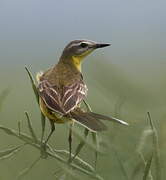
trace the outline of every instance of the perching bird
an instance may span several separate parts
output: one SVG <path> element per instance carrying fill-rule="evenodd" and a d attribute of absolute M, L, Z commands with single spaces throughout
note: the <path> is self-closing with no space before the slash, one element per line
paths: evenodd
<path fill-rule="evenodd" d="M 106 126 L 99 120 L 109 120 L 117 122 L 126 125 L 128 124 L 123 121 L 112 117 L 109 117 L 91 112 L 86 112 L 80 108 L 80 104 L 82 103 L 86 96 L 88 90 L 86 84 L 84 83 L 83 76 L 81 72 L 81 65 L 84 58 L 96 49 L 106 47 L 111 45 L 109 44 L 103 44 L 88 40 L 74 40 L 67 45 L 63 51 L 58 63 L 54 66 L 45 72 L 37 75 L 38 83 L 38 88 L 40 100 L 40 107 L 43 114 L 49 119 L 52 126 L 51 132 L 46 141 L 48 140 L 54 130 L 54 123 L 64 123 L 69 121 L 72 122 L 76 122 L 82 125 L 88 129 L 95 132 L 105 130 Z"/>

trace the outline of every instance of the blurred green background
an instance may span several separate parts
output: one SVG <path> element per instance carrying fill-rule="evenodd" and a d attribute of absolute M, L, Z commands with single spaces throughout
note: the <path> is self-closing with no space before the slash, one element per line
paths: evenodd
<path fill-rule="evenodd" d="M 30 84 L 29 80 L 24 68 L 26 66 L 32 71 L 34 75 L 41 70 L 45 70 L 57 62 L 60 55 L 65 45 L 70 41 L 76 39 L 89 39 L 101 42 L 112 43 L 111 47 L 99 50 L 87 57 L 83 65 L 83 73 L 89 90 L 88 101 L 95 112 L 115 116 L 124 120 L 130 123 L 130 127 L 125 127 L 111 123 L 106 123 L 110 129 L 101 135 L 109 144 L 115 147 L 119 156 L 123 161 L 127 172 L 130 174 L 133 169 L 133 162 L 137 162 L 134 152 L 136 151 L 142 132 L 148 127 L 147 114 L 149 110 L 158 130 L 161 165 L 162 179 L 166 179 L 166 173 L 164 170 L 166 167 L 166 145 L 165 141 L 166 135 L 165 125 L 166 111 L 166 70 L 166 53 L 165 49 L 166 39 L 166 13 L 165 9 L 166 3 L 164 0 L 138 0 L 134 1 L 130 0 L 104 0 L 100 1 L 94 0 L 46 0 L 48 1 L 40 0 L 0 0 L 0 92 L 7 88 L 9 89 L 9 94 L 0 108 L 0 124 L 16 129 L 18 121 L 22 119 L 22 130 L 27 131 L 24 112 L 25 110 L 29 112 L 36 132 L 40 137 L 41 131 L 41 127 L 39 111 Z M 15 179 L 20 171 L 28 166 L 39 156 L 39 152 L 27 145 L 23 150 L 13 157 L 7 160 L 0 161 L 0 179 L 5 180 Z M 114 152 L 109 145 L 106 149 L 106 154 L 99 157 L 97 170 L 106 180 L 113 179 L 123 180 L 124 177 Z M 48 159 L 40 161 L 23 179 L 30 180 L 39 179 L 43 180 L 56 179 L 52 174 L 57 170 L 58 166 L 55 160 Z M 50 141 L 52 145 L 58 149 L 64 149 L 68 148 L 67 139 L 68 132 L 66 127 L 57 124 L 55 133 Z M 10 148 L 22 142 L 13 137 L 7 136 L 4 132 L 0 132 L 0 149 Z M 94 160 L 93 151 L 87 147 L 82 151 L 81 155 L 92 164 Z M 149 142 L 145 147 L 145 152 L 149 151 Z M 80 142 L 76 138 L 74 144 Z M 141 175 L 136 178 L 140 179 Z M 148 138 L 148 142 L 152 141 Z M 86 175 L 85 179 L 89 179 Z"/>

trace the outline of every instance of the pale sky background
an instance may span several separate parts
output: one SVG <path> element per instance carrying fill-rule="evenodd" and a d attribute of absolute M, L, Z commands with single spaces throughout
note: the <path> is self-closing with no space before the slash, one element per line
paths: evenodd
<path fill-rule="evenodd" d="M 166 38 L 166 1 L 162 0 L 108 0 L 13 0 L 0 0 L 0 64 L 20 64 L 42 63 L 47 61 L 51 64 L 54 62 L 53 59 L 57 59 L 65 45 L 71 40 L 81 38 L 85 38 L 100 41 L 112 43 L 112 47 L 103 52 L 106 56 L 111 58 L 111 63 L 117 63 L 121 65 L 129 64 L 132 65 L 144 62 L 145 65 L 153 63 L 157 66 L 162 63 L 166 68 L 165 58 L 166 54 L 165 50 Z"/>

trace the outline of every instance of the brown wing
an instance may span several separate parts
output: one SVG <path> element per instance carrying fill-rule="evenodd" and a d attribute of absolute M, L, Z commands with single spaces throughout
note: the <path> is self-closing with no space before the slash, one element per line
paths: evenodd
<path fill-rule="evenodd" d="M 84 98 L 85 98 L 87 94 L 87 90 L 88 90 L 85 84 L 81 81 L 77 81 L 70 85 L 61 87 L 61 89 L 60 90 L 57 86 L 53 86 L 47 81 L 49 80 L 44 80 L 39 83 L 39 92 L 40 96 L 43 100 L 48 108 L 53 111 L 57 112 L 61 114 L 66 114 L 68 113 L 78 106 Z"/>

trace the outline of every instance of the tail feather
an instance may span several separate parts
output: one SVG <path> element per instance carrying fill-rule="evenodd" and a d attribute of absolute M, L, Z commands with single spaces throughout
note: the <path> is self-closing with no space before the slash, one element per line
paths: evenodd
<path fill-rule="evenodd" d="M 98 119 L 111 121 L 125 125 L 130 125 L 128 123 L 122 120 L 120 120 L 116 118 L 110 116 L 110 117 L 103 115 L 92 112 L 88 112 L 86 113 L 90 116 Z"/>
<path fill-rule="evenodd" d="M 103 115 L 92 112 L 85 112 L 83 111 L 79 108 L 75 109 L 72 113 L 71 111 L 70 115 L 73 119 L 76 122 L 80 124 L 90 130 L 95 132 L 99 131 L 103 131 L 107 129 L 107 127 L 99 120 L 106 120 L 111 121 L 122 124 L 123 125 L 127 125 L 129 124 L 125 122 L 116 118 L 112 117 L 110 117 Z"/>
<path fill-rule="evenodd" d="M 78 113 L 72 112 L 71 115 L 74 120 L 78 123 L 90 130 L 95 132 L 99 131 L 103 131 L 107 129 L 107 127 L 98 119 L 97 119 L 94 117 L 85 112 L 82 112 Z"/>

